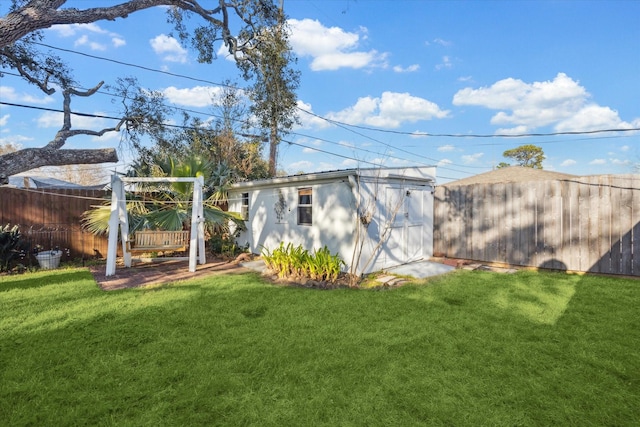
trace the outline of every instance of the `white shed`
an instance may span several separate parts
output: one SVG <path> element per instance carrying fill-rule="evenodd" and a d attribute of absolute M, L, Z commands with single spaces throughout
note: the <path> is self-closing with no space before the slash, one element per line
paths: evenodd
<path fill-rule="evenodd" d="M 347 265 L 346 270 L 358 274 L 364 274 L 431 257 L 433 250 L 433 195 L 435 183 L 435 167 L 422 167 L 354 169 L 323 172 L 275 178 L 234 184 L 229 192 L 229 210 L 242 213 L 246 221 L 247 230 L 241 233 L 237 241 L 241 245 L 248 244 L 251 253 L 261 253 L 263 247 L 272 250 L 283 242 L 301 246 L 310 251 L 327 246 L 332 253 L 338 253 Z"/>

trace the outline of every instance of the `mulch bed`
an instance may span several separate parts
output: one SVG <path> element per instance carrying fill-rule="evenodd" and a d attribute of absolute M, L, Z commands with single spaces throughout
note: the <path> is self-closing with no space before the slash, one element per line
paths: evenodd
<path fill-rule="evenodd" d="M 128 288 L 132 288 L 169 283 L 173 282 L 222 274 L 248 272 L 249 270 L 241 266 L 235 261 L 213 259 L 202 265 L 198 265 L 195 272 L 188 272 L 188 261 L 171 261 L 148 263 L 134 263 L 131 268 L 125 268 L 121 263 L 117 264 L 115 275 L 105 276 L 106 265 L 91 266 L 89 269 L 101 289 L 109 291 Z"/>

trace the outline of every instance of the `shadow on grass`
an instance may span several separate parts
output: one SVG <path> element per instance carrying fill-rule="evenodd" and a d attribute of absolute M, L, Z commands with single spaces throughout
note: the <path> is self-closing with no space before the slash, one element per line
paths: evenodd
<path fill-rule="evenodd" d="M 56 271 L 46 275 L 41 272 L 33 273 L 25 273 L 20 275 L 6 276 L 11 278 L 0 281 L 0 292 L 18 289 L 29 289 L 38 288 L 51 285 L 62 284 L 78 281 L 83 281 L 89 279 L 94 280 L 88 271 L 79 271 L 75 269 L 67 272 Z M 37 280 L 33 280 L 35 275 L 41 276 Z"/>

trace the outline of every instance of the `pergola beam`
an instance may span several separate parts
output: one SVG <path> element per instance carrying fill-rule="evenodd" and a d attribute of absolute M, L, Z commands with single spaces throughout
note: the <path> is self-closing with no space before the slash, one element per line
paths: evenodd
<path fill-rule="evenodd" d="M 190 182 L 194 184 L 192 206 L 191 232 L 189 250 L 189 272 L 195 272 L 197 263 L 202 264 L 206 263 L 204 235 L 203 194 L 204 180 L 203 176 L 195 177 L 158 177 L 154 178 L 148 177 L 139 178 L 127 177 L 120 177 L 116 175 L 112 175 L 111 183 L 112 195 L 111 212 L 109 222 L 109 232 L 106 271 L 106 276 L 111 276 L 115 274 L 116 268 L 117 248 L 118 230 L 120 230 L 123 255 L 125 267 L 131 267 L 131 253 L 126 251 L 126 243 L 129 238 L 129 228 L 124 187 L 124 183 L 149 182 Z"/>

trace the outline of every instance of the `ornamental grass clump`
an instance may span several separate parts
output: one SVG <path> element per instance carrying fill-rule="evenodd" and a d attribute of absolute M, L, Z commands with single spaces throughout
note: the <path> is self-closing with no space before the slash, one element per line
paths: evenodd
<path fill-rule="evenodd" d="M 335 282 L 338 278 L 345 263 L 337 254 L 332 254 L 326 245 L 321 249 L 316 250 L 312 253 L 302 247 L 302 245 L 295 246 L 291 243 L 285 245 L 282 241 L 279 246 L 272 251 L 263 246 L 262 255 L 267 268 L 276 273 L 281 280 L 285 278 L 300 279 L 304 278 L 319 281 Z"/>

